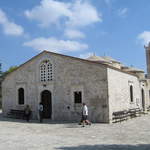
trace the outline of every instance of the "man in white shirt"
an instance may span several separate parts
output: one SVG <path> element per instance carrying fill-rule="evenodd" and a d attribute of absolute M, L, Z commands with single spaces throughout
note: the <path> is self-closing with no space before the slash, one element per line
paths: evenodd
<path fill-rule="evenodd" d="M 82 114 L 83 126 L 84 128 L 85 123 L 89 125 L 91 125 L 91 123 L 88 119 L 88 108 L 84 102 L 83 104 L 82 110 Z"/>

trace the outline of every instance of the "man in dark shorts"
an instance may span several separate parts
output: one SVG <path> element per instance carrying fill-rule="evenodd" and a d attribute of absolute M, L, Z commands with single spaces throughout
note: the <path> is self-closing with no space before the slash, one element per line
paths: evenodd
<path fill-rule="evenodd" d="M 88 119 L 88 108 L 85 103 L 83 103 L 82 112 L 82 121 L 83 119 L 82 123 L 83 123 L 82 127 L 84 127 L 85 123 L 88 125 L 91 125 L 91 123 Z"/>

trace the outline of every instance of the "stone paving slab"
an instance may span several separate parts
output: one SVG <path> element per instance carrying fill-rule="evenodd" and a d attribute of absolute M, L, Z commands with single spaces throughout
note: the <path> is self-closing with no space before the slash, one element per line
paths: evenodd
<path fill-rule="evenodd" d="M 22 120 L 11 119 L 5 118 L 0 117 L 0 150 L 150 150 L 150 114 L 146 115 L 139 117 L 126 121 L 120 123 L 110 124 L 92 124 L 92 126 L 87 126 L 83 128 L 76 123 L 65 123 L 53 122 L 46 120 L 42 125 L 36 121 L 32 121 L 28 123 Z"/>

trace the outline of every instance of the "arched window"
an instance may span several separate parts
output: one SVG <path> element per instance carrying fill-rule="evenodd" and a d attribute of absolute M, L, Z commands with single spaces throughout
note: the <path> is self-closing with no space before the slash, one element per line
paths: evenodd
<path fill-rule="evenodd" d="M 42 62 L 40 66 L 40 81 L 44 82 L 48 81 L 52 81 L 53 77 L 53 70 L 52 65 L 49 60 L 46 60 Z"/>
<path fill-rule="evenodd" d="M 133 102 L 133 87 L 134 86 L 130 85 L 130 101 Z"/>
<path fill-rule="evenodd" d="M 24 89 L 23 88 L 19 88 L 18 91 L 18 103 L 19 105 L 23 105 L 24 103 Z"/>

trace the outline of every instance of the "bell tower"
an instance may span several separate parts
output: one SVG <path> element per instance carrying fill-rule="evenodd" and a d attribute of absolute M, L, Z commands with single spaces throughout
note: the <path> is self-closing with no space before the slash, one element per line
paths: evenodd
<path fill-rule="evenodd" d="M 147 70 L 147 78 L 149 78 L 150 80 L 150 41 L 148 45 L 149 46 L 144 46 L 146 52 L 146 56 Z"/>

